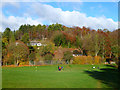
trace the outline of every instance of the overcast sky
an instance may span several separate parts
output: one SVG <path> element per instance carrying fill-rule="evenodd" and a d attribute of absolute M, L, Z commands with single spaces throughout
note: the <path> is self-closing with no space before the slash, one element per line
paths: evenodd
<path fill-rule="evenodd" d="M 2 17 L 0 20 L 2 22 L 2 26 L 1 31 L 4 31 L 6 27 L 8 27 L 12 30 L 16 30 L 20 28 L 18 27 L 23 24 L 27 24 L 36 25 L 40 24 L 43 25 L 43 24 L 48 25 L 55 23 L 59 23 L 68 26 L 77 26 L 81 27 L 84 26 L 89 27 L 92 29 L 104 29 L 104 28 L 112 31 L 118 28 L 118 2 L 115 2 L 115 1 L 116 0 L 111 0 L 111 2 L 8 2 L 7 1 L 1 4 L 0 8 L 2 8 L 2 12 L 0 14 Z"/>

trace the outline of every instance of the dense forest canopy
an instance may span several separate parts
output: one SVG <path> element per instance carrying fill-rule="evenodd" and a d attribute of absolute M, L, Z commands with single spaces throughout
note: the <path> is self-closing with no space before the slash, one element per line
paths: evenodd
<path fill-rule="evenodd" d="M 40 41 L 45 39 L 45 37 L 47 41 L 54 43 L 54 46 L 57 47 L 74 48 L 75 48 L 79 49 L 82 53 L 84 55 L 99 56 L 103 58 L 108 57 L 115 59 L 118 58 L 118 51 L 119 53 L 118 44 L 118 32 L 119 30 L 110 31 L 106 29 L 102 30 L 100 29 L 96 30 L 88 28 L 84 26 L 82 28 L 78 27 L 67 27 L 58 23 L 47 26 L 49 25 L 42 25 L 38 24 L 37 26 L 33 25 L 25 24 L 26 25 L 21 25 L 18 30 L 11 31 L 11 29 L 10 28 L 6 28 L 4 32 L 2 34 L 2 42 L 3 54 L 3 58 L 7 55 L 8 51 L 8 47 L 12 42 L 19 41 L 17 40 L 24 42 L 22 43 L 26 44 L 33 40 Z M 50 57 L 52 58 L 54 56 L 49 56 L 49 54 L 47 53 L 48 56 L 45 58 Z"/>

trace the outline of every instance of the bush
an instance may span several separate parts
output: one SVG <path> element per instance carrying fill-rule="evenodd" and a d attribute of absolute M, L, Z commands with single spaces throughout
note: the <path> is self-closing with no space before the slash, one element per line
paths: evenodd
<path fill-rule="evenodd" d="M 88 56 L 76 56 L 78 57 L 74 57 L 73 60 L 73 64 L 100 64 L 101 62 L 101 57 L 97 56 L 96 57 Z"/>
<path fill-rule="evenodd" d="M 33 52 L 29 54 L 29 59 L 30 61 L 34 61 L 36 58 L 36 56 L 34 52 Z"/>
<path fill-rule="evenodd" d="M 44 60 L 52 60 L 53 56 L 51 54 L 47 54 L 44 56 Z"/>
<path fill-rule="evenodd" d="M 99 64 L 101 59 L 101 57 L 99 56 L 95 56 L 94 59 L 94 64 Z"/>
<path fill-rule="evenodd" d="M 19 65 L 29 65 L 29 61 L 21 61 Z"/>
<path fill-rule="evenodd" d="M 85 61 L 83 57 L 79 56 L 78 57 L 74 57 L 73 64 L 85 64 Z"/>
<path fill-rule="evenodd" d="M 87 63 L 89 64 L 93 64 L 94 62 L 93 58 L 94 60 L 94 57 L 90 56 L 86 56 L 87 58 Z"/>
<path fill-rule="evenodd" d="M 63 59 L 69 62 L 70 62 L 70 61 L 73 57 L 72 52 L 68 51 L 67 50 L 64 54 Z"/>

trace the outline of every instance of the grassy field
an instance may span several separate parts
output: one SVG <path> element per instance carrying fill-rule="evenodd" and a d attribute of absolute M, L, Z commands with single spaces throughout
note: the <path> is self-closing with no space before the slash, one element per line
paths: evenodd
<path fill-rule="evenodd" d="M 58 71 L 57 69 L 57 65 L 50 65 L 48 66 L 34 66 L 28 67 L 30 66 L 18 67 L 3 67 L 2 70 L 2 88 L 115 88 L 119 86 L 118 83 L 119 81 L 118 76 L 119 74 L 116 68 L 109 65 L 63 65 L 63 67 L 64 67 L 62 71 Z M 93 69 L 92 66 L 100 67 L 98 68 Z"/>

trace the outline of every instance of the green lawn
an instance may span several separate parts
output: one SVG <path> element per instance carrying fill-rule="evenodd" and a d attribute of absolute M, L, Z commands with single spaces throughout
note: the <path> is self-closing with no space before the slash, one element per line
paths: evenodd
<path fill-rule="evenodd" d="M 109 88 L 107 87 L 113 88 L 118 87 L 118 74 L 119 74 L 115 67 L 109 66 L 111 65 L 63 65 L 64 69 L 62 71 L 58 71 L 57 69 L 57 65 L 50 65 L 48 66 L 34 66 L 28 67 L 30 66 L 18 67 L 3 67 L 2 70 L 2 88 Z M 99 66 L 99 69 L 92 69 L 92 66 L 96 66 L 97 67 Z"/>

